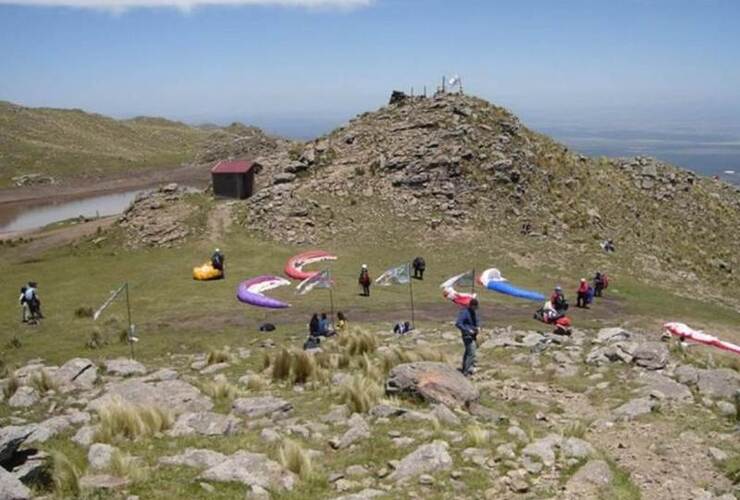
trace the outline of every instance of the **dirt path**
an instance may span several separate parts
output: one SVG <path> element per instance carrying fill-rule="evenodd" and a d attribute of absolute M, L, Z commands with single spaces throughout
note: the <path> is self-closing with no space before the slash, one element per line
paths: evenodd
<path fill-rule="evenodd" d="M 86 222 L 43 231 L 24 233 L 24 238 L 27 242 L 23 244 L 23 261 L 27 262 L 36 259 L 39 255 L 47 250 L 64 245 L 95 234 L 100 230 L 110 227 L 115 221 L 118 216 L 110 216 Z M 10 234 L 8 235 L 0 235 L 0 241 L 4 239 L 11 239 L 18 236 L 17 234 Z"/>
<path fill-rule="evenodd" d="M 210 211 L 207 223 L 207 238 L 214 243 L 218 243 L 231 226 L 233 221 L 231 211 L 233 205 L 232 202 L 220 202 Z"/>

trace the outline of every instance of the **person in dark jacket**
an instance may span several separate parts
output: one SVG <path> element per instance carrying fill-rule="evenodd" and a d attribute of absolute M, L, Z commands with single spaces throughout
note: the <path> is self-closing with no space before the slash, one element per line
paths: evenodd
<path fill-rule="evenodd" d="M 225 261 L 225 257 L 219 248 L 216 248 L 214 252 L 211 257 L 211 263 L 213 268 L 221 271 L 222 277 L 225 277 L 224 267 Z"/>
<path fill-rule="evenodd" d="M 556 286 L 553 293 L 550 298 L 550 303 L 551 301 L 553 307 L 558 313 L 562 315 L 567 310 L 569 306 L 567 301 L 560 286 Z"/>
<path fill-rule="evenodd" d="M 414 278 L 416 279 L 423 280 L 423 276 L 426 266 L 424 258 L 420 256 L 418 256 L 413 260 L 412 264 L 414 272 Z"/>
<path fill-rule="evenodd" d="M 475 362 L 477 345 L 476 343 L 479 330 L 479 321 L 477 311 L 479 303 L 477 299 L 472 299 L 467 308 L 461 310 L 457 318 L 456 327 L 460 330 L 464 347 L 464 352 L 462 360 L 462 373 L 466 376 L 472 375 L 475 371 L 474 366 Z"/>
<path fill-rule="evenodd" d="M 320 322 L 318 314 L 314 313 L 311 318 L 309 324 L 309 337 L 316 337 L 320 335 Z"/>
<path fill-rule="evenodd" d="M 367 264 L 363 264 L 360 275 L 358 279 L 358 282 L 362 289 L 363 290 L 362 295 L 368 297 L 370 296 L 370 291 L 371 279 L 369 275 Z"/>
<path fill-rule="evenodd" d="M 589 298 L 589 285 L 586 279 L 582 278 L 580 282 L 579 286 L 577 290 L 577 307 L 582 308 L 588 308 Z"/>
<path fill-rule="evenodd" d="M 594 297 L 602 297 L 602 293 L 604 288 L 605 282 L 601 272 L 596 272 L 595 276 L 593 279 Z"/>

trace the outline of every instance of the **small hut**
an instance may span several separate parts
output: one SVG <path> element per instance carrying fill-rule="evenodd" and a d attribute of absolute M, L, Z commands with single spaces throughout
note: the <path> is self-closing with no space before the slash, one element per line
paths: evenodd
<path fill-rule="evenodd" d="M 256 162 L 244 160 L 228 160 L 218 162 L 211 170 L 214 195 L 217 197 L 224 197 L 240 199 L 245 199 L 252 195 L 254 187 L 254 176 L 262 167 Z"/>

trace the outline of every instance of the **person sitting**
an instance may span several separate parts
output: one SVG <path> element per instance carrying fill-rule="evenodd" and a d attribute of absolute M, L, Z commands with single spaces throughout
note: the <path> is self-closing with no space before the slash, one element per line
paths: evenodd
<path fill-rule="evenodd" d="M 424 258 L 420 256 L 418 256 L 413 260 L 412 264 L 414 271 L 414 278 L 416 279 L 423 280 L 423 276 L 426 266 Z"/>
<path fill-rule="evenodd" d="M 225 257 L 219 248 L 216 248 L 214 252 L 211 257 L 211 264 L 214 269 L 221 271 L 221 278 L 225 277 L 224 266 L 225 261 Z"/>
<path fill-rule="evenodd" d="M 320 336 L 320 322 L 318 314 L 314 313 L 311 318 L 309 324 L 309 337 L 316 337 Z"/>
<path fill-rule="evenodd" d="M 588 304 L 589 300 L 588 301 L 589 289 L 589 285 L 586 279 L 582 278 L 580 282 L 579 286 L 577 290 L 577 307 L 582 308 L 588 308 Z"/>
<path fill-rule="evenodd" d="M 562 314 L 567 310 L 569 306 L 566 299 L 560 286 L 556 286 L 553 293 L 550 298 L 550 301 L 552 305 L 557 312 Z"/>
<path fill-rule="evenodd" d="M 347 332 L 349 327 L 347 319 L 343 312 L 339 311 L 337 314 L 337 321 L 335 329 L 337 333 L 343 333 Z"/>
<path fill-rule="evenodd" d="M 329 320 L 327 317 L 326 313 L 322 313 L 319 322 L 318 328 L 319 336 L 329 337 L 335 335 L 335 332 L 331 330 L 331 325 Z"/>

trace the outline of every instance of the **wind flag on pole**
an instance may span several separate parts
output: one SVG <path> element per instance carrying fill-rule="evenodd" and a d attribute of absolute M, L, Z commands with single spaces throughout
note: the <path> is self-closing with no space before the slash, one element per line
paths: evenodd
<path fill-rule="evenodd" d="M 469 287 L 473 286 L 474 282 L 474 271 L 470 269 L 470 271 L 454 276 L 450 278 L 440 285 L 441 288 L 445 288 L 457 286 L 464 287 Z"/>
<path fill-rule="evenodd" d="M 331 288 L 332 284 L 329 269 L 324 270 L 319 272 L 301 282 L 296 289 L 296 294 L 303 295 L 309 292 L 315 288 Z"/>
<path fill-rule="evenodd" d="M 389 286 L 393 284 L 407 284 L 411 282 L 410 263 L 406 263 L 390 269 L 385 272 L 375 280 L 375 283 L 380 286 Z"/>

